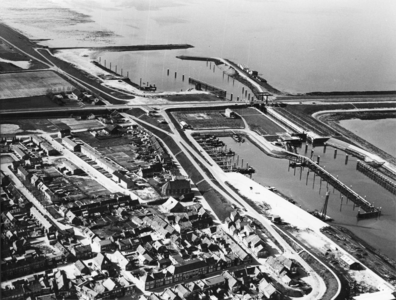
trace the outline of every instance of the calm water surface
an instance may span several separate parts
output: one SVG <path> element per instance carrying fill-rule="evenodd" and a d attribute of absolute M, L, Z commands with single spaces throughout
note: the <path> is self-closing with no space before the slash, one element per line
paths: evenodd
<path fill-rule="evenodd" d="M 389 154 L 396 157 L 396 118 L 385 118 L 387 119 L 369 120 L 353 119 L 339 121 L 340 125 L 366 140 Z"/>
<path fill-rule="evenodd" d="M 370 219 L 357 222 L 356 216 L 358 209 L 353 209 L 353 203 L 349 201 L 347 205 L 345 198 L 341 207 L 340 193 L 329 186 L 330 195 L 328 209 L 328 215 L 334 219 L 333 224 L 344 226 L 391 258 L 396 259 L 396 247 L 395 243 L 396 237 L 396 197 L 356 170 L 356 163 L 357 159 L 350 157 L 347 165 L 345 165 L 345 153 L 339 150 L 336 159 L 334 159 L 334 149 L 330 148 L 323 154 L 323 148 L 314 148 L 314 160 L 319 154 L 321 164 L 334 175 L 338 175 L 340 180 L 353 188 L 357 192 L 371 202 L 376 206 L 382 207 L 383 215 L 380 219 Z M 305 210 L 322 210 L 328 185 L 324 181 L 320 189 L 320 181 L 317 176 L 314 184 L 313 179 L 313 174 L 310 174 L 306 184 L 307 170 L 303 171 L 301 180 L 298 168 L 294 176 L 294 169 L 288 170 L 288 161 L 283 159 L 277 159 L 268 156 L 250 142 L 237 143 L 230 137 L 220 138 L 234 151 L 239 155 L 240 159 L 244 158 L 244 164 L 248 163 L 254 167 L 257 172 L 252 176 L 254 180 L 265 186 L 273 186 L 286 195 L 294 199 Z M 303 153 L 302 148 L 299 153 Z"/>
<path fill-rule="evenodd" d="M 363 90 L 394 90 L 396 83 L 394 72 L 396 68 L 396 40 L 393 35 L 396 24 L 396 2 L 392 0 L 375 1 L 371 0 L 352 0 L 348 1 L 332 0 L 296 0 L 273 1 L 251 0 L 183 0 L 115 0 L 111 1 L 95 0 L 86 1 L 76 0 L 1 0 L 0 5 L 0 20 L 37 39 L 51 39 L 41 42 L 45 45 L 60 46 L 77 46 L 186 43 L 195 46 L 185 54 L 228 58 L 258 71 L 275 87 L 291 92 Z M 118 53 L 113 61 L 123 60 L 128 68 L 147 81 L 161 83 L 151 71 L 156 64 L 155 72 L 162 72 L 163 55 L 147 54 L 147 58 L 141 60 L 142 54 Z M 177 63 L 170 60 L 165 67 L 177 70 Z M 176 52 L 168 51 L 165 55 L 176 55 Z M 140 65 L 133 67 L 136 61 Z"/>

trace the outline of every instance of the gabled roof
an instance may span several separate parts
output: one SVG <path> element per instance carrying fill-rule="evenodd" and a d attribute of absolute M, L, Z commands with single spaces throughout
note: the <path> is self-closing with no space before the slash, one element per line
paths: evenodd
<path fill-rule="evenodd" d="M 83 261 L 79 260 L 78 259 L 75 263 L 76 268 L 81 272 L 82 270 L 87 269 L 88 269 L 88 268 Z"/>
<path fill-rule="evenodd" d="M 162 188 L 163 190 L 167 190 L 184 189 L 190 189 L 190 181 L 186 179 L 174 179 L 165 183 Z"/>
<path fill-rule="evenodd" d="M 169 197 L 168 200 L 159 207 L 161 211 L 168 212 L 177 212 L 184 211 L 185 209 L 183 205 L 178 201 L 172 197 Z"/>

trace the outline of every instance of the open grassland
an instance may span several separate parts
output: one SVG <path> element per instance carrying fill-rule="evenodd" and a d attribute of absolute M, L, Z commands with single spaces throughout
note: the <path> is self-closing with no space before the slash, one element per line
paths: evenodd
<path fill-rule="evenodd" d="M 184 121 L 194 129 L 237 129 L 244 128 L 244 123 L 242 119 L 235 119 L 227 118 L 221 113 L 224 113 L 224 110 L 190 110 L 188 111 L 184 111 L 172 112 L 171 114 L 176 118 L 178 122 Z"/>
<path fill-rule="evenodd" d="M 44 95 L 41 96 L 25 97 L 9 99 L 1 99 L 0 102 L 0 110 L 11 110 L 26 109 L 33 108 L 37 109 L 44 108 L 55 108 L 60 106 L 48 97 Z"/>
<path fill-rule="evenodd" d="M 48 90 L 63 91 L 71 90 L 75 87 L 54 72 L 50 71 L 39 71 L 37 72 L 24 72 L 14 73 L 0 74 L 0 99 L 4 99 L 26 97 L 45 95 Z"/>
<path fill-rule="evenodd" d="M 0 121 L 0 128 L 4 126 L 8 126 L 5 124 L 10 124 L 17 125 L 19 129 L 17 133 L 21 135 L 26 134 L 43 133 L 41 132 L 55 133 L 59 132 L 59 128 L 47 119 L 21 119 L 17 120 L 13 119 L 8 119 L 2 118 Z M 11 133 L 7 134 L 2 133 L 2 135 L 6 136 L 7 135 L 16 135 Z"/>
<path fill-rule="evenodd" d="M 48 68 L 47 66 L 40 62 L 35 60 L 30 60 L 32 59 L 28 56 L 22 53 L 18 50 L 8 43 L 0 39 L 0 58 L 2 58 L 6 60 L 15 61 L 30 61 L 31 63 L 29 68 L 30 70 L 39 69 L 44 69 Z M 0 72 L 20 71 L 22 69 L 17 66 L 10 63 L 2 62 L 0 62 Z"/>
<path fill-rule="evenodd" d="M 251 129 L 251 130 L 256 131 L 263 135 L 274 135 L 278 133 L 282 133 L 286 131 L 281 127 L 275 123 L 262 113 L 252 108 L 242 108 L 240 109 L 232 109 L 236 112 L 242 116 L 246 121 Z"/>

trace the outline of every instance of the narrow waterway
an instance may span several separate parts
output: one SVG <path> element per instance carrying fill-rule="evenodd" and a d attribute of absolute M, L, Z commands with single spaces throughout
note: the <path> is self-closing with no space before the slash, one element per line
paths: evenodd
<path fill-rule="evenodd" d="M 383 215 L 379 219 L 357 220 L 356 216 L 358 211 L 350 200 L 347 204 L 344 196 L 342 206 L 339 192 L 329 185 L 330 196 L 327 214 L 335 220 L 332 224 L 344 226 L 389 257 L 396 259 L 396 230 L 396 200 L 395 196 L 356 170 L 357 159 L 350 156 L 347 165 L 345 165 L 345 153 L 338 149 L 336 158 L 334 158 L 334 149 L 328 148 L 323 154 L 323 147 L 314 149 L 313 160 L 320 156 L 320 164 L 346 184 L 350 186 L 357 192 L 375 205 L 382 208 Z M 225 137 L 220 139 L 239 156 L 239 165 L 244 159 L 244 166 L 248 163 L 257 170 L 252 179 L 265 186 L 274 186 L 281 192 L 296 201 L 299 206 L 306 210 L 321 210 L 323 206 L 328 183 L 324 182 L 320 185 L 320 178 L 316 177 L 314 183 L 312 171 L 307 177 L 307 168 L 302 171 L 300 181 L 300 169 L 288 169 L 288 161 L 284 159 L 278 159 L 268 156 L 249 141 L 247 140 L 243 143 L 237 143 L 230 137 Z M 304 155 L 305 146 L 298 151 Z M 311 148 L 308 148 L 307 156 L 311 154 Z"/>

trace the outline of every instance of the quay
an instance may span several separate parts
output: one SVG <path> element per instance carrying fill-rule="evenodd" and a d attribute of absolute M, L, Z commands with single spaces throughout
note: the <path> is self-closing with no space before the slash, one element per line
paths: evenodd
<path fill-rule="evenodd" d="M 316 175 L 331 185 L 336 189 L 350 201 L 354 202 L 354 208 L 357 207 L 362 209 L 365 212 L 363 213 L 359 211 L 357 215 L 357 219 L 363 219 L 381 217 L 381 208 L 374 207 L 374 205 L 358 194 L 349 187 L 327 171 L 318 164 L 307 157 L 299 155 L 295 155 L 294 157 L 289 157 L 289 167 L 291 166 L 303 168 L 306 167 L 310 169 Z"/>
<path fill-rule="evenodd" d="M 221 98 L 225 98 L 226 96 L 226 91 L 213 86 L 206 83 L 193 78 L 189 78 L 189 84 L 191 84 L 195 85 L 197 90 L 199 89 L 203 89 L 207 91 L 209 91 L 215 94 Z"/>
<path fill-rule="evenodd" d="M 386 176 L 382 174 L 377 170 L 371 166 L 364 162 L 359 160 L 357 163 L 356 169 L 389 191 L 393 194 L 396 195 L 396 182 Z"/>

